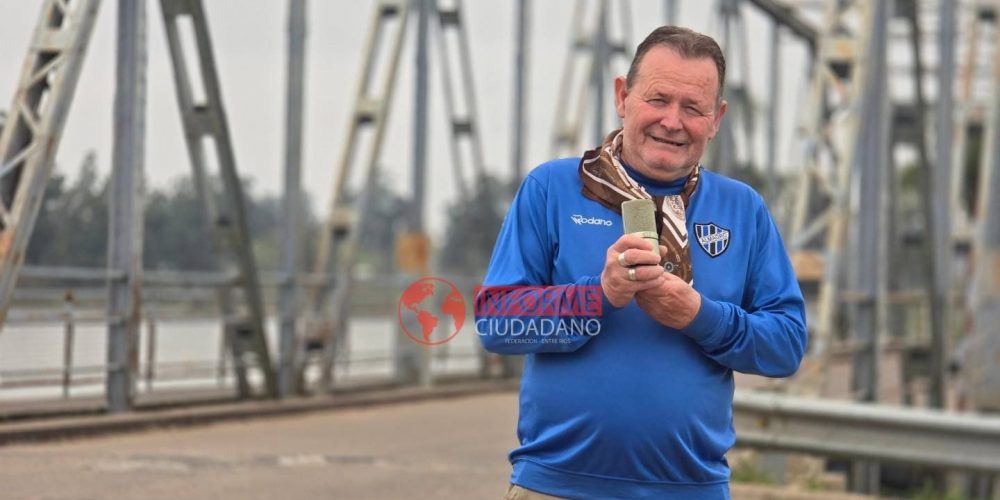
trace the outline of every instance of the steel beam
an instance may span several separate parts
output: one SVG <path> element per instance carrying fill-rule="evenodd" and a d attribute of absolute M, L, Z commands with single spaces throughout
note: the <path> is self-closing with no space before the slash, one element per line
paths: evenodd
<path fill-rule="evenodd" d="M 882 0 L 871 6 L 872 30 L 867 55 L 867 77 L 861 103 L 863 115 L 856 159 L 860 176 L 858 225 L 853 270 L 856 287 L 865 299 L 855 305 L 854 330 L 857 342 L 864 347 L 854 354 L 851 387 L 857 400 L 874 403 L 879 400 L 880 361 L 881 343 L 885 336 L 887 315 L 888 255 L 888 212 L 884 190 L 890 162 L 891 105 L 887 80 L 888 30 L 892 0 Z M 852 490 L 867 493 L 879 492 L 880 469 L 875 463 L 853 462 L 849 482 Z"/>
<path fill-rule="evenodd" d="M 414 65 L 415 76 L 414 87 L 413 143 L 412 174 L 413 198 L 409 212 L 410 217 L 408 230 L 412 232 L 423 232 L 425 224 L 425 199 L 428 134 L 429 84 L 429 70 L 430 18 L 434 0 L 414 0 L 413 6 L 417 18 L 416 47 Z"/>
<path fill-rule="evenodd" d="M 141 285 L 143 229 L 143 207 L 142 198 L 145 132 L 146 90 L 146 0 L 118 0 L 117 74 L 114 107 L 114 128 L 111 189 L 109 219 L 108 268 L 124 274 L 124 279 L 108 280 L 108 337 L 106 394 L 109 411 L 122 412 L 131 408 L 138 368 L 139 331 L 141 323 Z"/>
<path fill-rule="evenodd" d="M 609 34 L 610 24 L 603 30 L 599 27 L 603 17 L 600 11 L 609 12 L 611 8 L 607 0 L 576 0 L 574 10 L 574 16 L 571 22 L 570 47 L 561 75 L 552 130 L 551 156 L 562 156 L 579 154 L 580 142 L 583 136 L 587 110 L 594 111 L 595 96 L 605 97 L 599 89 L 593 88 L 595 65 L 610 67 L 615 57 L 622 58 L 627 65 L 632 56 L 632 45 L 629 39 L 631 33 L 629 0 L 619 0 L 620 9 L 618 19 L 620 23 L 621 37 L 613 41 Z M 589 5 L 598 11 L 592 26 L 588 25 L 585 15 Z M 597 54 L 600 46 L 604 46 L 605 57 L 601 60 Z M 599 40 L 604 32 L 602 44 Z M 570 102 L 575 96 L 577 102 Z M 579 65 L 580 71 L 575 71 Z"/>
<path fill-rule="evenodd" d="M 332 388 L 333 359 L 346 338 L 348 322 L 348 296 L 358 258 L 361 232 L 365 225 L 366 209 L 378 175 L 378 163 L 409 13 L 408 9 L 418 16 L 416 61 L 414 135 L 414 206 L 409 215 L 409 242 L 427 242 L 424 234 L 423 207 L 425 176 L 427 106 L 429 37 L 436 33 L 441 54 L 446 104 L 451 124 L 451 143 L 456 179 L 462 175 L 462 162 L 459 156 L 458 141 L 467 137 L 470 141 L 472 155 L 471 162 L 478 179 L 485 171 L 478 130 L 468 40 L 462 21 L 461 1 L 455 0 L 450 8 L 440 8 L 436 0 L 380 0 L 376 7 L 375 21 L 368 35 L 355 108 L 336 179 L 327 224 L 321 236 L 315 269 L 317 273 L 327 272 L 332 262 L 336 262 L 335 281 L 329 300 L 325 298 L 326 290 L 312 296 L 310 311 L 321 315 L 313 336 L 323 344 L 323 386 Z M 364 125 L 372 125 L 375 129 L 362 177 L 364 183 L 352 215 L 348 215 L 342 196 L 351 168 L 355 137 Z M 391 43 L 385 63 L 388 68 L 382 87 L 369 96 L 369 88 L 378 46 L 384 42 Z M 457 44 L 460 92 L 453 92 L 450 51 L 446 50 L 445 32 L 448 28 L 454 31 Z M 460 116 L 456 111 L 457 93 L 464 99 L 466 113 Z M 388 40 L 384 40 L 386 22 L 396 20 L 396 26 Z M 418 376 L 421 382 L 428 381 L 429 371 Z M 437 32 L 432 31 L 432 13 L 436 18 Z M 426 269 L 426 258 L 415 267 Z M 413 343 L 406 339 L 405 350 Z"/>
<path fill-rule="evenodd" d="M 811 24 L 796 13 L 796 9 L 779 0 L 746 0 L 751 4 L 769 16 L 776 22 L 788 28 L 790 32 L 799 37 L 809 45 L 810 51 L 815 54 L 818 43 L 819 34 L 816 29 Z"/>
<path fill-rule="evenodd" d="M 840 294 L 845 273 L 843 271 L 852 186 L 851 179 L 858 151 L 862 107 L 860 101 L 870 76 L 865 59 L 872 34 L 878 29 L 873 23 L 872 9 L 877 2 L 855 1 L 851 2 L 829 1 L 812 76 L 806 122 L 806 160 L 797 192 L 796 206 L 790 230 L 794 250 L 802 250 L 810 241 L 799 237 L 805 233 L 824 234 L 825 263 L 824 278 L 820 284 L 814 333 L 810 339 L 811 352 L 820 359 L 806 375 L 820 393 L 824 393 L 829 346 L 834 336 L 834 321 L 841 309 Z M 823 191 L 830 201 L 828 205 L 816 214 L 812 212 L 814 192 Z M 851 32 L 851 25 L 859 27 Z"/>
<path fill-rule="evenodd" d="M 3 323 L 41 203 L 74 93 L 96 18 L 100 0 L 82 0 L 69 3 L 57 0 L 46 0 L 43 4 L 14 98 L 0 136 L 0 328 Z"/>
<path fill-rule="evenodd" d="M 292 392 L 297 353 L 295 348 L 296 333 L 297 287 L 295 279 L 299 246 L 300 224 L 300 212 L 302 204 L 301 183 L 301 172 L 305 57 L 307 0 L 289 0 L 285 155 L 285 170 L 281 251 L 281 271 L 287 275 L 280 286 L 279 298 L 280 331 L 279 336 L 278 397 L 285 397 Z"/>
<path fill-rule="evenodd" d="M 438 22 L 430 26 L 436 29 L 431 33 L 435 36 L 446 112 L 448 116 L 451 154 L 454 175 L 460 199 L 469 193 L 469 185 L 465 181 L 464 165 L 470 164 L 474 173 L 473 186 L 479 183 L 485 174 L 485 163 L 478 117 L 471 63 L 470 45 L 465 25 L 462 21 L 462 1 L 453 0 L 453 7 L 445 8 L 440 6 L 438 0 L 431 0 L 430 4 Z M 470 155 L 468 159 L 463 158 L 461 144 L 464 140 L 468 142 Z M 458 79 L 453 82 L 452 67 L 454 62 L 458 65 Z M 453 62 L 452 53 L 457 54 L 458 60 Z M 454 33 L 454 37 L 449 37 L 447 33 Z"/>
<path fill-rule="evenodd" d="M 366 39 L 358 85 L 347 134 L 340 157 L 327 217 L 319 238 L 317 254 L 314 264 L 314 273 L 321 274 L 334 273 L 327 286 L 316 288 L 309 298 L 308 311 L 313 316 L 308 336 L 322 345 L 322 387 L 331 391 L 334 381 L 334 361 L 346 342 L 348 319 L 348 295 L 352 282 L 365 215 L 364 207 L 378 173 L 378 164 L 395 88 L 396 77 L 409 18 L 410 0 L 380 0 L 375 7 L 375 13 Z M 354 170 L 354 158 L 359 137 L 364 129 L 371 129 L 372 136 L 361 166 L 364 182 L 361 193 L 352 210 L 346 204 L 344 198 L 349 177 Z M 377 68 L 378 49 L 384 43 L 389 44 L 387 56 Z M 380 88 L 372 88 L 376 69 L 383 75 Z"/>
<path fill-rule="evenodd" d="M 709 162 L 715 171 L 729 175 L 738 169 L 736 164 L 738 160 L 736 134 L 736 126 L 742 123 L 741 118 L 751 111 L 748 105 L 745 84 L 734 82 L 735 71 L 729 71 L 726 80 L 722 95 L 728 102 L 728 118 L 720 123 L 717 135 L 709 146 Z M 737 39 L 742 33 L 740 29 L 744 24 L 738 0 L 718 0 L 716 7 L 716 18 L 720 26 L 721 36 L 720 45 L 729 68 L 735 68 L 737 49 L 746 45 L 747 40 L 743 37 Z M 745 80 L 747 76 L 747 60 L 745 51 L 740 51 L 739 58 L 741 72 L 740 77 Z M 747 139 L 751 131 L 745 130 Z M 748 145 L 752 145 L 752 139 L 747 141 Z"/>
<path fill-rule="evenodd" d="M 238 284 L 245 307 L 245 323 L 232 330 L 238 333 L 233 343 L 233 355 L 237 362 L 244 360 L 245 354 L 252 353 L 256 358 L 256 365 L 263 375 L 266 393 L 271 396 L 277 396 L 277 382 L 264 331 L 264 309 L 247 221 L 246 202 L 238 172 L 220 87 L 207 19 L 201 0 L 160 0 L 174 71 L 176 93 L 185 131 L 185 137 L 195 176 L 202 179 L 202 198 L 211 216 L 214 194 L 205 171 L 206 141 L 214 143 L 223 193 L 222 202 L 211 220 L 213 232 L 219 248 L 229 255 L 240 276 Z M 201 75 L 205 102 L 195 102 L 191 79 L 188 73 L 179 31 L 180 19 L 190 20 L 197 50 L 196 59 Z"/>
<path fill-rule="evenodd" d="M 884 192 L 891 147 L 889 138 L 890 116 L 890 104 L 886 74 L 887 42 L 889 7 L 887 1 L 874 5 L 871 45 L 868 51 L 868 72 L 862 104 L 865 115 L 862 123 L 857 158 L 857 168 L 860 174 L 858 236 L 853 269 L 856 289 L 865 299 L 856 304 L 855 328 L 857 344 L 866 346 L 855 354 L 852 388 L 860 401 L 878 401 L 879 359 L 879 345 L 884 331 L 887 277 L 887 213 Z"/>
<path fill-rule="evenodd" d="M 930 350 L 931 356 L 929 398 L 931 406 L 943 409 L 946 400 L 947 360 L 948 356 L 949 294 L 951 287 L 950 269 L 953 261 L 951 232 L 950 195 L 951 170 L 954 117 L 955 46 L 956 28 L 955 6 L 953 2 L 941 1 L 939 7 L 939 23 L 938 40 L 939 58 L 938 87 L 936 109 L 936 142 L 934 167 L 925 173 L 927 180 L 925 195 L 928 241 L 933 266 L 928 268 L 930 280 L 931 345 Z M 920 79 L 922 74 L 918 71 L 916 79 Z M 915 18 L 914 26 L 918 25 Z"/>
<path fill-rule="evenodd" d="M 373 136 L 362 166 L 365 176 L 373 174 L 380 156 L 388 115 L 394 93 L 396 74 L 409 16 L 407 10 L 408 0 L 379 0 L 366 41 L 354 104 L 347 133 L 338 163 L 329 206 L 329 211 L 319 238 L 316 258 L 314 264 L 314 273 L 325 274 L 330 272 L 335 233 L 343 232 L 350 223 L 351 216 L 344 205 L 343 199 L 352 167 L 359 137 L 363 129 L 372 127 Z M 392 22 L 396 22 L 387 37 L 391 46 L 385 66 L 385 76 L 381 80 L 382 88 L 371 89 L 378 49 Z M 321 294 L 314 294 L 310 301 L 315 309 L 319 310 L 323 301 Z"/>
<path fill-rule="evenodd" d="M 607 132 L 604 128 L 606 99 L 606 75 L 608 71 L 610 48 L 608 18 L 609 0 L 598 0 L 598 11 L 597 26 L 593 40 L 591 72 L 589 76 L 591 80 L 590 85 L 593 96 L 593 129 L 590 143 L 596 146 L 601 144 Z"/>
<path fill-rule="evenodd" d="M 527 104 L 527 95 L 525 84 L 528 78 L 530 22 L 531 18 L 530 11 L 531 4 L 529 0 L 518 0 L 515 34 L 514 89 L 511 136 L 512 140 L 512 157 L 511 161 L 512 189 L 515 193 L 525 170 L 524 159 L 525 139 L 528 129 L 528 125 L 524 115 Z"/>
<path fill-rule="evenodd" d="M 772 24 L 769 49 L 768 104 L 768 116 L 766 141 L 766 164 L 765 168 L 767 173 L 766 186 L 766 199 L 773 208 L 777 205 L 778 181 L 776 168 L 777 156 L 777 144 L 778 136 L 777 129 L 779 121 L 778 110 L 780 99 L 780 82 L 779 59 L 781 32 L 781 25 L 776 21 Z"/>
<path fill-rule="evenodd" d="M 428 79 L 429 73 L 428 46 L 430 42 L 430 14 L 437 9 L 435 0 L 413 0 L 413 8 L 417 21 L 415 63 L 415 109 L 413 125 L 414 154 L 412 168 L 413 198 L 409 215 L 410 219 L 407 230 L 411 234 L 424 234 L 426 228 L 424 217 L 428 132 Z M 402 330 L 404 325 L 399 325 L 395 334 L 394 357 L 394 375 L 397 383 L 427 385 L 431 382 L 430 363 L 430 354 L 427 348 L 410 340 Z M 456 177 L 462 190 L 461 177 Z M 460 176 L 462 171 L 457 171 L 455 175 Z"/>
<path fill-rule="evenodd" d="M 989 104 L 977 99 L 975 89 L 996 84 L 994 79 L 996 60 L 990 65 L 980 64 L 981 55 L 989 52 L 989 47 L 997 45 L 997 22 L 995 7 L 991 7 L 983 2 L 975 2 L 968 10 L 973 11 L 966 15 L 957 17 L 966 19 L 966 24 L 962 27 L 963 43 L 966 48 L 959 73 L 961 82 L 958 88 L 958 99 L 953 103 L 952 116 L 957 125 L 950 163 L 952 167 L 952 174 L 950 178 L 951 218 L 950 222 L 956 237 L 963 238 L 970 237 L 973 232 L 971 225 L 972 216 L 965 202 L 964 184 L 963 180 L 966 176 L 966 147 L 971 126 L 988 113 Z"/>
<path fill-rule="evenodd" d="M 664 11 L 665 17 L 664 17 L 666 25 L 674 25 L 678 23 L 678 0 L 664 0 Z"/>
<path fill-rule="evenodd" d="M 974 332 L 965 366 L 973 398 L 977 408 L 1000 412 L 1000 370 L 997 363 L 1000 358 L 1000 337 L 997 333 L 997 326 L 1000 322 L 1000 92 L 994 91 L 987 120 L 980 169 L 980 195 L 977 205 L 978 218 L 974 253 L 975 257 L 975 273 L 973 278 L 972 309 L 974 316 Z M 997 89 L 1000 82 L 1000 73 L 994 71 L 992 88 Z M 995 65 L 1000 69 L 1000 51 L 994 51 Z"/>

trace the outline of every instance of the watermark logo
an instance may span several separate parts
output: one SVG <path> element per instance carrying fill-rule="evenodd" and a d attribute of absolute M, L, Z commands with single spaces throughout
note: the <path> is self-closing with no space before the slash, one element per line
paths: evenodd
<path fill-rule="evenodd" d="M 406 335 L 416 342 L 426 345 L 438 345 L 448 342 L 458 334 L 464 324 L 466 317 L 466 302 L 456 286 L 448 280 L 434 277 L 425 277 L 409 285 L 400 297 L 397 308 L 399 324 Z"/>
<path fill-rule="evenodd" d="M 477 319 L 475 323 L 476 333 L 481 336 L 489 336 L 508 337 L 504 342 L 511 343 L 570 343 L 573 336 L 594 336 L 600 333 L 602 324 L 598 318 L 566 317 L 554 318 L 543 318 L 491 317 Z"/>
<path fill-rule="evenodd" d="M 552 287 L 528 286 L 493 286 L 489 287 L 478 287 L 476 291 L 475 310 L 477 318 L 475 326 L 477 335 L 504 337 L 505 343 L 571 343 L 573 337 L 597 335 L 601 329 L 600 317 L 603 311 L 603 292 L 600 286 Z"/>
<path fill-rule="evenodd" d="M 610 220 L 594 217 L 587 217 L 578 214 L 570 215 L 571 220 L 578 225 L 595 225 L 612 226 L 613 222 Z"/>
<path fill-rule="evenodd" d="M 480 316 L 499 316 L 510 317 L 533 316 L 557 316 L 600 317 L 603 311 L 603 289 L 598 285 L 593 286 L 580 286 L 563 288 L 535 286 L 503 286 L 475 287 L 475 315 Z"/>
<path fill-rule="evenodd" d="M 478 335 L 504 337 L 504 343 L 570 343 L 574 337 L 598 335 L 602 327 L 600 319 L 603 312 L 603 290 L 598 285 L 565 287 L 525 286 L 479 286 L 474 289 L 475 330 Z M 425 277 L 409 285 L 401 296 L 397 307 L 399 323 L 404 333 L 416 342 L 430 346 L 443 344 L 454 338 L 462 329 L 466 316 L 466 303 L 455 284 L 441 278 Z"/>

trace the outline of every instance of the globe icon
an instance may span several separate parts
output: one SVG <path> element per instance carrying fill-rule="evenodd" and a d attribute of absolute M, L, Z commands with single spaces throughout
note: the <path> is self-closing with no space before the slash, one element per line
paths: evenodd
<path fill-rule="evenodd" d="M 414 341 L 427 345 L 438 345 L 447 342 L 456 336 L 463 326 L 466 316 L 466 303 L 455 284 L 441 278 L 425 277 L 410 284 L 401 295 L 397 307 L 399 323 L 404 333 Z"/>

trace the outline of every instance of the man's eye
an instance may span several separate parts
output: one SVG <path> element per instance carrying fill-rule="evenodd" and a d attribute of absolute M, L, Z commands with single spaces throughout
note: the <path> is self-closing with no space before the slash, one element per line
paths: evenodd
<path fill-rule="evenodd" d="M 665 103 L 665 100 L 661 98 L 653 98 L 648 100 L 649 103 L 654 104 L 660 105 Z"/>

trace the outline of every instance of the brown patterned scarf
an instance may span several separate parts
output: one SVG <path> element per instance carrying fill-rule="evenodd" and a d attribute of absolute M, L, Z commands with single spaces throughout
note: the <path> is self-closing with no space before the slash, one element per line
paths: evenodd
<path fill-rule="evenodd" d="M 686 223 L 685 209 L 697 186 L 701 166 L 696 167 L 689 176 L 680 194 L 667 196 L 652 196 L 625 171 L 619 159 L 622 143 L 621 128 L 607 135 L 604 142 L 599 148 L 585 152 L 579 166 L 579 172 L 583 185 L 583 194 L 587 197 L 620 214 L 621 214 L 621 203 L 628 200 L 644 198 L 653 200 L 656 207 L 656 218 L 660 244 L 666 246 L 667 254 L 661 262 L 665 269 L 693 286 L 693 274 Z"/>

